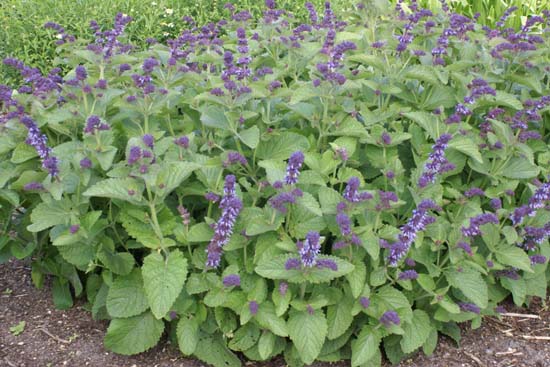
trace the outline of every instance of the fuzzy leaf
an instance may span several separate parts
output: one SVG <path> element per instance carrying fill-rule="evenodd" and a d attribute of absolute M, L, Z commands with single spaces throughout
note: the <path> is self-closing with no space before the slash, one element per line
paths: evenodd
<path fill-rule="evenodd" d="M 483 308 L 487 307 L 488 301 L 488 291 L 486 282 L 483 279 L 480 273 L 470 269 L 462 269 L 461 272 L 454 270 L 447 272 L 446 277 L 450 285 L 458 289 L 475 304 L 480 307 Z"/>
<path fill-rule="evenodd" d="M 374 357 L 379 349 L 381 338 L 378 331 L 370 326 L 364 326 L 361 331 L 357 338 L 358 339 L 353 340 L 351 346 L 352 350 L 351 363 L 352 366 L 360 366 L 366 364 L 370 359 Z"/>
<path fill-rule="evenodd" d="M 147 256 L 143 261 L 142 272 L 145 291 L 152 312 L 158 320 L 166 315 L 180 293 L 182 289 L 187 276 L 187 261 L 179 250 L 175 250 L 170 253 L 165 260 L 160 253 L 154 252 Z"/>
<path fill-rule="evenodd" d="M 193 354 L 196 349 L 199 339 L 199 324 L 196 318 L 194 316 L 193 318 L 181 317 L 178 323 L 176 332 L 177 336 L 178 344 L 180 351 L 185 355 L 189 355 Z"/>
<path fill-rule="evenodd" d="M 157 344 L 164 330 L 164 322 L 155 318 L 150 312 L 146 312 L 140 315 L 128 318 L 120 319 L 114 319 L 111 321 L 104 339 L 104 343 L 106 348 L 118 354 L 129 355 L 141 353 L 151 348 Z"/>
<path fill-rule="evenodd" d="M 140 269 L 134 269 L 129 275 L 116 278 L 115 280 L 109 289 L 107 296 L 106 305 L 109 315 L 114 318 L 125 318 L 135 316 L 140 314 L 149 308 L 149 306 L 143 287 L 143 282 Z"/>
<path fill-rule="evenodd" d="M 423 345 L 428 338 L 432 329 L 430 323 L 430 319 L 427 313 L 421 310 L 414 310 L 412 322 L 406 323 L 403 327 L 405 332 L 401 341 L 401 346 L 404 353 L 411 353 L 415 350 Z"/>
<path fill-rule="evenodd" d="M 318 356 L 324 343 L 328 329 L 327 322 L 321 310 L 316 310 L 314 314 L 310 314 L 306 311 L 296 312 L 291 313 L 288 321 L 289 333 L 290 338 L 293 342 L 299 353 L 300 357 L 305 364 L 311 364 Z"/>
<path fill-rule="evenodd" d="M 295 133 L 285 132 L 266 141 L 261 141 L 256 151 L 257 157 L 261 159 L 280 160 L 287 160 L 290 156 L 290 155 L 296 151 L 306 151 L 309 147 L 309 143 L 306 137 Z"/>
<path fill-rule="evenodd" d="M 95 197 L 102 197 L 127 201 L 134 204 L 142 204 L 142 185 L 136 180 L 129 178 L 124 179 L 116 178 L 111 178 L 98 182 L 83 193 L 84 196 Z M 133 190 L 133 196 L 129 193 Z"/>

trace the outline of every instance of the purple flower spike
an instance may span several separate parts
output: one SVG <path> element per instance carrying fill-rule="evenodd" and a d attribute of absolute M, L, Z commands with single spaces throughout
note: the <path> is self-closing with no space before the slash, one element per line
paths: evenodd
<path fill-rule="evenodd" d="M 361 297 L 359 301 L 361 305 L 364 309 L 368 308 L 370 305 L 370 299 L 366 297 Z"/>
<path fill-rule="evenodd" d="M 26 184 L 25 184 L 23 188 L 24 191 L 33 191 L 44 190 L 44 186 L 41 183 L 37 182 L 31 182 Z"/>
<path fill-rule="evenodd" d="M 382 143 L 385 145 L 387 145 L 391 144 L 391 137 L 387 132 L 383 132 L 381 136 Z"/>
<path fill-rule="evenodd" d="M 81 160 L 80 161 L 80 167 L 83 169 L 87 169 L 91 168 L 92 164 L 92 161 L 87 157 L 86 157 Z"/>
<path fill-rule="evenodd" d="M 457 243 L 457 248 L 459 248 L 463 250 L 465 252 L 470 256 L 474 255 L 473 254 L 470 244 L 469 244 L 466 242 L 461 241 Z"/>
<path fill-rule="evenodd" d="M 279 293 L 281 296 L 285 296 L 288 290 L 288 283 L 283 281 L 283 282 L 280 283 L 278 289 Z"/>
<path fill-rule="evenodd" d="M 502 208 L 502 204 L 500 199 L 498 198 L 493 198 L 492 200 L 491 198 L 490 204 L 493 209 L 494 210 L 498 210 Z"/>
<path fill-rule="evenodd" d="M 398 277 L 399 280 L 413 280 L 418 278 L 418 273 L 414 270 L 408 270 L 401 272 Z"/>
<path fill-rule="evenodd" d="M 542 264 L 546 263 L 547 259 L 546 256 L 542 255 L 534 255 L 530 256 L 531 265 Z"/>
<path fill-rule="evenodd" d="M 225 287 L 240 286 L 240 276 L 236 274 L 232 274 L 223 278 L 223 284 Z"/>
<path fill-rule="evenodd" d="M 289 160 L 286 171 L 285 182 L 288 185 L 292 185 L 297 183 L 301 168 L 304 161 L 304 156 L 301 151 L 297 151 L 292 154 Z"/>
<path fill-rule="evenodd" d="M 372 195 L 368 193 L 358 193 L 358 189 L 360 185 L 360 179 L 354 176 L 349 179 L 346 187 L 343 194 L 344 199 L 351 203 L 356 203 L 371 199 Z"/>
<path fill-rule="evenodd" d="M 467 227 L 462 227 L 462 234 L 467 237 L 474 237 L 482 234 L 482 233 L 479 227 L 483 225 L 488 223 L 499 224 L 498 218 L 495 214 L 491 213 L 486 213 L 470 218 L 470 226 L 466 228 Z"/>
<path fill-rule="evenodd" d="M 133 165 L 135 163 L 140 159 L 141 159 L 142 153 L 142 151 L 140 147 L 136 146 L 132 146 L 130 149 L 127 161 L 129 165 Z"/>
<path fill-rule="evenodd" d="M 150 148 L 153 149 L 154 143 L 154 137 L 150 134 L 145 134 L 144 136 L 143 134 L 142 140 L 145 145 Z"/>
<path fill-rule="evenodd" d="M 320 234 L 314 231 L 310 231 L 306 236 L 306 239 L 303 241 L 299 241 L 297 245 L 299 253 L 301 257 L 301 263 L 306 267 L 311 267 L 315 265 L 317 256 L 321 250 L 320 241 Z"/>
<path fill-rule="evenodd" d="M 461 310 L 465 312 L 469 312 L 477 314 L 480 314 L 480 309 L 476 304 L 462 302 L 458 304 Z"/>
<path fill-rule="evenodd" d="M 76 224 L 75 225 L 71 225 L 69 231 L 71 234 L 75 234 L 80 229 L 80 225 Z"/>
<path fill-rule="evenodd" d="M 324 268 L 329 269 L 333 271 L 338 271 L 338 267 L 335 261 L 334 261 L 330 259 L 319 259 L 321 260 L 317 260 L 316 265 L 318 268 L 322 269 Z"/>
<path fill-rule="evenodd" d="M 247 160 L 244 156 L 237 152 L 229 152 L 227 156 L 227 157 L 226 161 L 224 161 L 224 167 L 227 167 L 234 164 L 239 164 L 243 165 L 243 166 L 247 164 Z"/>
<path fill-rule="evenodd" d="M 342 236 L 349 236 L 351 233 L 351 221 L 348 215 L 342 212 L 339 212 L 336 217 L 336 221 L 340 229 Z"/>
<path fill-rule="evenodd" d="M 391 310 L 384 313 L 379 320 L 385 327 L 389 327 L 393 324 L 395 325 L 399 325 L 400 323 L 400 318 L 396 311 Z"/>
<path fill-rule="evenodd" d="M 448 161 L 445 156 L 445 150 L 452 137 L 450 134 L 442 134 L 440 137 L 432 147 L 432 151 L 428 158 L 428 162 L 425 164 L 424 171 L 418 182 L 418 186 L 422 188 L 427 186 L 430 183 L 434 183 L 437 175 L 453 170 L 455 168 L 453 164 Z"/>
<path fill-rule="evenodd" d="M 485 192 L 482 189 L 474 187 L 466 191 L 464 194 L 467 198 L 471 198 L 475 196 L 481 196 L 481 197 L 485 196 Z"/>
<path fill-rule="evenodd" d="M 300 260 L 297 258 L 291 258 L 287 260 L 285 264 L 285 268 L 286 270 L 299 269 L 301 265 Z"/>
<path fill-rule="evenodd" d="M 187 149 L 189 146 L 189 138 L 186 136 L 181 136 L 183 137 L 176 138 L 174 141 L 175 144 L 179 146 Z"/>
<path fill-rule="evenodd" d="M 250 312 L 252 315 L 256 315 L 258 311 L 259 306 L 257 302 L 255 301 L 250 301 L 249 304 L 249 308 Z"/>

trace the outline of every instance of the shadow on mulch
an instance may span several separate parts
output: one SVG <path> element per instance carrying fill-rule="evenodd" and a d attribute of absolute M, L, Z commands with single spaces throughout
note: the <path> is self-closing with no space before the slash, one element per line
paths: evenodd
<path fill-rule="evenodd" d="M 136 356 L 122 356 L 106 351 L 103 346 L 103 338 L 108 323 L 92 320 L 90 313 L 79 304 L 69 310 L 61 311 L 54 308 L 49 289 L 37 290 L 31 283 L 29 267 L 20 261 L 12 261 L 0 267 L 0 366 L 15 367 L 77 366 L 126 367 L 193 367 L 206 366 L 202 362 L 184 357 L 165 340 L 151 350 Z M 538 300 L 534 300 L 529 309 L 516 308 L 510 301 L 506 306 L 508 311 L 527 315 L 507 316 L 500 320 L 490 317 L 485 318 L 482 327 L 471 331 L 468 324 L 462 325 L 463 332 L 462 345 L 458 349 L 453 341 L 441 336 L 435 353 L 429 357 L 419 353 L 400 363 L 398 367 L 513 367 L 550 367 L 550 311 Z M 246 363 L 253 366 L 284 366 L 284 360 L 278 359 L 265 363 Z M 22 321 L 26 323 L 23 333 L 15 337 L 9 329 Z M 313 365 L 317 367 L 330 365 L 325 363 Z M 330 366 L 347 366 L 346 362 Z"/>

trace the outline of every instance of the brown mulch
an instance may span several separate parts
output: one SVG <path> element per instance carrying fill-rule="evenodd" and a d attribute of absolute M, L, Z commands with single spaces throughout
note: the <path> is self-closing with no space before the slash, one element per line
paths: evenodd
<path fill-rule="evenodd" d="M 183 357 L 176 348 L 164 340 L 155 348 L 136 356 L 120 356 L 104 349 L 102 340 L 108 324 L 92 320 L 90 313 L 79 303 L 70 310 L 56 310 L 52 304 L 50 289 L 37 290 L 31 283 L 29 267 L 19 260 L 0 265 L 0 366 L 13 367 L 96 366 L 115 367 L 197 367 L 206 365 L 199 361 Z M 509 313 L 527 314 L 529 316 L 505 316 L 500 320 L 490 317 L 486 318 L 479 329 L 471 330 L 468 324 L 462 325 L 463 336 L 461 345 L 458 349 L 453 341 L 445 337 L 440 337 L 438 346 L 434 354 L 428 357 L 420 353 L 400 363 L 399 367 L 521 367 L 525 366 L 550 367 L 550 312 L 544 301 L 534 299 L 529 309 L 516 308 L 509 302 L 506 306 Z M 21 321 L 27 322 L 21 335 L 15 336 L 8 330 Z M 278 359 L 262 364 L 250 364 L 256 366 L 284 366 L 284 360 Z M 347 366 L 340 363 L 332 366 Z M 329 364 L 317 364 L 317 366 L 326 366 Z"/>

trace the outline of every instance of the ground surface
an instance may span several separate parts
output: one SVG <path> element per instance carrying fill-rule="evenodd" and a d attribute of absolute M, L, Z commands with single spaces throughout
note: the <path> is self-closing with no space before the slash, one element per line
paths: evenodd
<path fill-rule="evenodd" d="M 79 304 L 69 310 L 64 311 L 54 310 L 49 289 L 38 290 L 31 285 L 29 268 L 23 262 L 11 262 L 0 266 L 0 366 L 13 367 L 80 366 L 123 367 L 198 367 L 205 364 L 195 360 L 183 358 L 175 348 L 164 341 L 155 348 L 138 356 L 120 356 L 104 350 L 102 341 L 108 323 L 91 320 L 90 314 Z M 435 353 L 429 357 L 419 354 L 401 363 L 399 367 L 460 367 L 464 366 L 481 367 L 521 367 L 525 366 L 550 367 L 550 310 L 541 306 L 541 301 L 535 301 L 530 309 L 518 309 L 508 304 L 508 312 L 527 314 L 526 316 L 506 316 L 501 320 L 486 318 L 482 327 L 476 330 L 468 330 L 468 325 L 463 325 L 464 333 L 461 347 L 457 348 L 451 340 L 442 337 Z M 14 336 L 10 328 L 25 320 L 26 326 L 20 335 Z M 281 359 L 253 366 L 277 367 L 285 365 Z M 342 367 L 348 364 L 333 365 Z"/>

